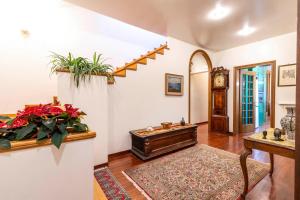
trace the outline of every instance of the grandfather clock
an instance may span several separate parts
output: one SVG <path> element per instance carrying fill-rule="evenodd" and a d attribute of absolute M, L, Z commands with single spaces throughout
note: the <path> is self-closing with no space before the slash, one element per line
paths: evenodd
<path fill-rule="evenodd" d="M 214 69 L 211 72 L 211 83 L 212 107 L 211 126 L 211 130 L 214 131 L 222 132 L 227 133 L 229 132 L 229 118 L 227 115 L 227 94 L 229 86 L 229 70 L 228 70 L 223 67 L 212 68 Z"/>

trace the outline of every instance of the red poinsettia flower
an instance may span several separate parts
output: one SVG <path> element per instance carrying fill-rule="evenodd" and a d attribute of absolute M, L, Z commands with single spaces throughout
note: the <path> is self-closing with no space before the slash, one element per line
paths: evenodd
<path fill-rule="evenodd" d="M 9 127 L 10 128 L 18 128 L 24 126 L 28 124 L 28 120 L 20 117 L 18 117 L 14 119 L 12 123 Z"/>
<path fill-rule="evenodd" d="M 78 117 L 79 116 L 79 112 L 77 111 L 80 109 L 76 108 L 72 108 L 74 107 L 70 104 L 66 104 L 64 105 L 65 107 L 66 113 L 70 116 L 74 118 Z"/>
<path fill-rule="evenodd" d="M 51 107 L 50 107 L 48 112 L 50 113 L 48 114 L 55 115 L 60 115 L 64 112 L 61 108 L 57 107 L 53 107 L 55 106 Z"/>
<path fill-rule="evenodd" d="M 0 128 L 6 128 L 7 126 L 7 124 L 3 122 L 0 122 Z"/>
<path fill-rule="evenodd" d="M 32 115 L 41 117 L 49 114 L 49 109 L 51 108 L 51 104 L 47 104 L 45 105 L 39 104 L 41 105 L 27 107 L 22 111 L 18 111 L 17 116 L 18 117 L 24 117 L 22 118 L 27 117 L 32 116 Z"/>

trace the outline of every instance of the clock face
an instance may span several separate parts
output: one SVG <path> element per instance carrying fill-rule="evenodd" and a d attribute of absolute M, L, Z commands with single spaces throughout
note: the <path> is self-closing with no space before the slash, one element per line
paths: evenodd
<path fill-rule="evenodd" d="M 216 74 L 214 80 L 214 87 L 220 88 L 218 87 L 224 87 L 225 85 L 225 80 L 223 74 Z"/>

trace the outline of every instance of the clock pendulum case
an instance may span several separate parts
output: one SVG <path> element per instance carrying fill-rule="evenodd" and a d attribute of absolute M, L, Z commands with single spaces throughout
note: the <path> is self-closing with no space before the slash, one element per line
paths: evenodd
<path fill-rule="evenodd" d="M 223 67 L 216 67 L 218 68 L 213 68 L 210 75 L 211 75 L 211 86 L 212 104 L 211 129 L 212 131 L 216 131 L 226 133 L 230 132 L 229 131 L 229 118 L 227 114 L 227 96 L 229 85 L 229 70 L 228 70 Z"/>

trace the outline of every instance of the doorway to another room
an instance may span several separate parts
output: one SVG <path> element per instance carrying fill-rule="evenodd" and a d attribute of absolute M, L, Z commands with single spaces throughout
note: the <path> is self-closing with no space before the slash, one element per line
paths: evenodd
<path fill-rule="evenodd" d="M 274 60 L 270 62 L 267 62 L 237 67 L 235 68 L 234 73 L 234 78 L 236 83 L 236 87 L 234 87 L 234 132 L 239 133 L 260 132 L 274 126 L 275 120 L 275 106 L 274 108 L 275 93 L 275 73 L 276 64 Z"/>
<path fill-rule="evenodd" d="M 210 127 L 211 106 L 210 99 L 210 72 L 212 68 L 211 60 L 206 52 L 202 50 L 196 50 L 192 55 L 190 59 L 189 66 L 189 122 L 195 124 L 208 123 L 208 127 Z"/>

